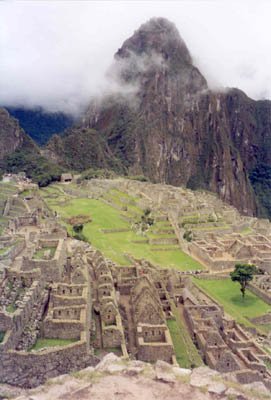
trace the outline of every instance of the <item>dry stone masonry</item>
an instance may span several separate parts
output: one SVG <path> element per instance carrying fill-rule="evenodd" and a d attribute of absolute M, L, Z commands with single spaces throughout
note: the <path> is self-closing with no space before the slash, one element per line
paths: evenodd
<path fill-rule="evenodd" d="M 130 265 L 120 266 L 105 258 L 102 253 L 85 242 L 69 237 L 65 228 L 59 224 L 57 216 L 50 211 L 36 193 L 29 198 L 21 200 L 26 208 L 21 208 L 20 215 L 11 215 L 0 239 L 0 246 L 14 249 L 2 257 L 0 283 L 0 382 L 25 387 L 34 387 L 55 376 L 95 365 L 105 353 L 113 352 L 124 358 L 152 362 L 159 360 L 177 366 L 174 344 L 169 327 L 169 322 L 176 319 L 176 313 L 182 318 L 185 328 L 190 336 L 191 345 L 209 367 L 242 383 L 260 382 L 271 391 L 271 375 L 267 367 L 271 362 L 271 358 L 246 330 L 224 314 L 224 309 L 194 284 L 190 273 L 155 266 L 145 259 L 136 259 L 129 255 Z M 212 275 L 212 271 L 227 271 L 238 261 L 254 262 L 264 271 L 250 285 L 251 289 L 269 303 L 271 286 L 269 262 L 271 258 L 270 227 L 268 222 L 240 216 L 236 210 L 224 204 L 213 195 L 160 185 L 118 179 L 109 181 L 95 180 L 84 188 L 91 197 L 97 197 L 109 202 L 106 191 L 117 186 L 124 192 L 138 198 L 142 208 L 151 207 L 158 212 L 166 232 L 174 235 L 174 245 L 201 260 L 210 271 L 200 275 L 203 280 L 205 275 L 224 279 L 221 275 Z M 271 316 L 267 313 L 258 323 L 270 324 Z M 65 181 L 65 188 L 70 186 Z M 184 234 L 189 231 L 189 238 Z"/>

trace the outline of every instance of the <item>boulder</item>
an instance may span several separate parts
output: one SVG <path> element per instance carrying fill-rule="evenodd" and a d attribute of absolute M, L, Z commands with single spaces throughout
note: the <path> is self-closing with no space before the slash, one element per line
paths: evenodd
<path fill-rule="evenodd" d="M 191 375 L 190 384 L 195 387 L 204 387 L 212 384 L 213 382 L 213 378 L 218 376 L 220 375 L 218 372 L 207 367 L 198 367 L 193 370 Z"/>
<path fill-rule="evenodd" d="M 155 367 L 156 379 L 168 383 L 175 383 L 176 381 L 176 377 L 174 374 L 173 370 L 172 365 L 160 360 L 159 359 L 156 363 Z"/>
<path fill-rule="evenodd" d="M 121 359 L 113 353 L 107 353 L 95 368 L 96 371 L 103 372 L 107 372 L 108 367 L 113 364 L 117 363 Z"/>
<path fill-rule="evenodd" d="M 208 387 L 208 392 L 214 394 L 218 395 L 222 395 L 226 390 L 227 388 L 223 383 L 219 382 L 212 382 Z"/>

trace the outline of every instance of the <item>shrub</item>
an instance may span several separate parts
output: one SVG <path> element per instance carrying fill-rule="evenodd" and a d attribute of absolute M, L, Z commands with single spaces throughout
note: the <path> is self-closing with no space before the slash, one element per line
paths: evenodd
<path fill-rule="evenodd" d="M 142 182 L 149 182 L 149 180 L 146 176 L 142 175 L 138 175 L 136 176 L 128 176 L 128 179 L 135 180 Z"/>

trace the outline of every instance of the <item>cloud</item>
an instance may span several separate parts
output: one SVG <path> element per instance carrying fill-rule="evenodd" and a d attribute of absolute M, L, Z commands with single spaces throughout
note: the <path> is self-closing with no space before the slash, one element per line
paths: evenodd
<path fill-rule="evenodd" d="M 41 106 L 50 111 L 63 111 L 76 113 L 88 104 L 90 98 L 113 88 L 112 80 L 108 83 L 106 73 L 113 60 L 113 55 L 122 44 L 140 25 L 153 16 L 167 17 L 175 23 L 190 51 L 195 63 L 207 79 L 211 87 L 223 86 L 230 87 L 238 87 L 255 99 L 271 97 L 271 31 L 269 20 L 271 13 L 271 3 L 267 1 L 229 1 L 225 0 L 215 1 L 112 1 L 35 1 L 27 0 L 0 2 L 0 105 L 23 105 L 27 107 Z"/>

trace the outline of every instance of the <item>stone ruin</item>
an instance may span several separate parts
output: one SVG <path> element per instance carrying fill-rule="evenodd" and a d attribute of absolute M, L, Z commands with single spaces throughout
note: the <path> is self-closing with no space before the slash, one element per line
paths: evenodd
<path fill-rule="evenodd" d="M 190 282 L 186 295 L 182 299 L 184 306 L 184 313 L 192 338 L 199 350 L 203 361 L 210 367 L 224 374 L 230 373 L 235 375 L 236 379 L 241 383 L 249 383 L 255 381 L 262 381 L 271 390 L 271 372 L 267 369 L 266 364 L 271 362 L 271 358 L 252 338 L 244 329 L 233 320 L 226 318 L 222 307 L 215 303 L 198 288 Z"/>
<path fill-rule="evenodd" d="M 21 218 L 14 221 L 16 235 L 25 235 L 26 245 L 5 270 L 0 283 L 0 330 L 2 339 L 0 343 L 0 363 L 5 367 L 0 369 L 0 381 L 26 387 L 36 386 L 50 377 L 63 373 L 79 369 L 88 365 L 95 365 L 99 360 L 94 356 L 90 341 L 91 311 L 92 307 L 90 283 L 84 245 L 72 239 L 68 239 L 66 232 L 53 221 L 41 224 L 36 220 Z M 32 349 L 38 339 L 69 340 L 70 344 L 37 350 Z"/>
<path fill-rule="evenodd" d="M 104 258 L 102 254 L 87 244 L 68 237 L 65 229 L 58 224 L 57 218 L 41 208 L 35 211 L 34 201 L 31 211 L 11 219 L 3 241 L 13 238 L 24 243 L 1 268 L 0 283 L 0 362 L 3 367 L 0 371 L 0 381 L 24 387 L 36 386 L 51 377 L 97 364 L 102 353 L 113 351 L 122 356 L 155 363 L 157 359 L 176 364 L 176 358 L 168 321 L 175 319 L 176 311 L 183 317 L 185 328 L 190 335 L 191 342 L 206 364 L 224 374 L 233 374 L 240 383 L 262 381 L 271 390 L 271 376 L 266 366 L 271 359 L 243 328 L 233 320 L 226 318 L 222 308 L 193 284 L 188 274 L 174 270 L 157 268 L 147 261 L 132 259 L 131 266 L 119 266 Z M 233 255 L 231 262 L 241 259 L 262 262 L 261 267 L 268 272 L 269 236 L 264 223 L 260 233 L 244 236 L 237 232 L 229 234 L 211 235 L 207 239 L 197 238 L 190 245 L 199 245 L 208 255 L 208 265 L 212 266 L 211 258 L 222 257 L 224 253 Z M 266 272 L 250 284 L 269 296 L 269 276 Z M 169 201 L 169 209 L 176 204 L 178 197 L 172 189 L 167 195 L 163 190 L 158 200 L 160 207 L 164 207 L 165 199 Z M 67 340 L 68 344 L 35 350 L 35 344 L 40 340 Z M 145 203 L 148 196 L 154 203 L 156 191 L 146 193 L 148 186 L 137 185 Z M 191 193 L 188 192 L 185 212 L 191 213 Z M 203 197 L 197 207 L 197 212 L 206 211 L 205 201 Z M 217 213 L 215 207 L 220 200 L 214 199 L 212 212 Z M 225 209 L 224 214 L 230 214 L 231 210 Z M 214 264 L 213 269 L 222 268 Z"/>
<path fill-rule="evenodd" d="M 213 270 L 226 270 L 233 269 L 236 263 L 253 263 L 263 270 L 269 273 L 271 272 L 271 240 L 266 236 L 259 234 L 252 234 L 247 236 L 243 236 L 240 234 L 220 235 L 209 234 L 203 239 L 197 239 L 190 243 L 189 246 L 190 254 L 199 260 Z"/>

